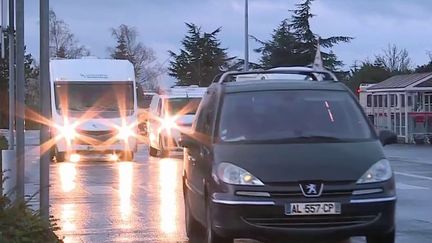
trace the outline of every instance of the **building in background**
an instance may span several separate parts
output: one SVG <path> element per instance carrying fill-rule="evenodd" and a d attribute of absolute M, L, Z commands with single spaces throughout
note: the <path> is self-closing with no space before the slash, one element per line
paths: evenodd
<path fill-rule="evenodd" d="M 359 93 L 360 102 L 366 113 L 374 125 L 379 130 L 385 129 L 394 131 L 403 142 L 408 143 L 432 143 L 432 73 L 413 73 L 415 74 L 397 75 L 389 78 L 375 85 L 369 86 L 360 86 Z"/>

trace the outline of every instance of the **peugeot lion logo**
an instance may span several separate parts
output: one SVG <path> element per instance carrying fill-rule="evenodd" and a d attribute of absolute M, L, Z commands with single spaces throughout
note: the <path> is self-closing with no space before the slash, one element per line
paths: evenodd
<path fill-rule="evenodd" d="M 301 183 L 300 186 L 302 192 L 305 197 L 320 197 L 323 189 L 323 184 L 321 183 Z"/>

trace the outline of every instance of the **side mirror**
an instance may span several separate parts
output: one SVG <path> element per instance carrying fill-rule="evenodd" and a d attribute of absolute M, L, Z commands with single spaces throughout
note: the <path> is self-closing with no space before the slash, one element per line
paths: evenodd
<path fill-rule="evenodd" d="M 383 146 L 392 144 L 396 144 L 398 141 L 397 136 L 394 132 L 387 130 L 383 130 L 379 132 L 379 138 Z"/>
<path fill-rule="evenodd" d="M 195 146 L 197 145 L 196 140 L 195 140 L 191 137 L 190 136 L 185 134 L 181 134 L 181 136 L 179 140 L 179 145 L 182 147 L 190 148 Z"/>

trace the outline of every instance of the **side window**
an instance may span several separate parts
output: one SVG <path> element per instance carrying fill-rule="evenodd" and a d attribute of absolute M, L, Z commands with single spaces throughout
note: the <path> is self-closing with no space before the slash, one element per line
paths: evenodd
<path fill-rule="evenodd" d="M 162 101 L 164 100 L 160 99 L 159 98 L 156 111 L 156 115 L 160 117 L 161 115 L 162 105 Z"/>
<path fill-rule="evenodd" d="M 204 122 L 205 120 L 204 126 L 203 133 L 209 136 L 212 136 L 214 125 L 215 116 L 217 105 L 216 93 L 211 93 L 209 98 L 208 101 L 207 109 L 206 113 L 207 113 L 205 117 L 204 118 Z"/>
<path fill-rule="evenodd" d="M 370 95 L 367 95 L 367 107 L 371 107 L 372 105 L 372 95 L 368 94 Z"/>
<path fill-rule="evenodd" d="M 149 108 L 149 112 L 154 112 L 155 110 L 155 108 L 157 104 L 158 95 L 154 95 L 151 100 Z"/>
<path fill-rule="evenodd" d="M 207 92 L 202 99 L 197 112 L 196 115 L 194 123 L 194 131 L 195 131 L 199 133 L 204 133 L 205 119 L 206 121 L 205 117 L 207 116 L 207 109 L 209 97 L 210 96 Z"/>

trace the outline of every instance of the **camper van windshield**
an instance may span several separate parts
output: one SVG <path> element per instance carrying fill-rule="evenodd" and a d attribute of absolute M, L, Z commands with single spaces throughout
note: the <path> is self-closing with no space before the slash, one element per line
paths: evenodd
<path fill-rule="evenodd" d="M 127 111 L 132 111 L 134 107 L 133 90 L 133 84 L 128 82 L 118 83 L 96 83 L 98 84 L 62 82 L 55 84 L 56 97 L 56 109 L 62 111 L 67 110 L 73 112 L 84 112 L 88 111 L 103 112 L 116 112 L 124 110 Z"/>

